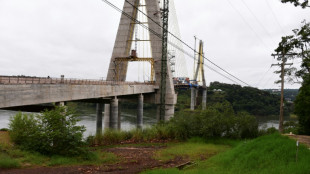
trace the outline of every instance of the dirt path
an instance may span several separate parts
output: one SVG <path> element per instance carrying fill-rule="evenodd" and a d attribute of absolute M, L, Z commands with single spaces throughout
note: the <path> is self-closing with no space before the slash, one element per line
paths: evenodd
<path fill-rule="evenodd" d="M 18 169 L 6 170 L 0 171 L 0 174 L 97 174 L 101 173 L 116 174 L 132 174 L 141 172 L 148 169 L 159 168 L 157 167 L 163 168 L 174 167 L 184 163 L 187 159 L 178 158 L 167 162 L 163 162 L 155 160 L 152 157 L 156 151 L 161 149 L 165 147 L 121 147 L 117 148 L 113 148 L 105 150 L 105 151 L 114 153 L 121 159 L 120 163 L 107 165 L 97 166 L 83 166 L 61 167 L 44 167 L 28 169 Z"/>
<path fill-rule="evenodd" d="M 294 139 L 299 141 L 299 142 L 304 144 L 308 146 L 309 148 L 310 146 L 310 136 L 301 135 L 297 135 L 291 134 L 293 135 L 288 134 L 286 135 Z"/>

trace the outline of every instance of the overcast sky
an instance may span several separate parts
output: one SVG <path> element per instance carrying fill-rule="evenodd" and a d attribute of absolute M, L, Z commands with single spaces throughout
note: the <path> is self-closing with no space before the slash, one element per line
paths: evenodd
<path fill-rule="evenodd" d="M 0 75 L 13 75 L 46 76 L 59 77 L 63 74 L 69 78 L 77 78 L 98 79 L 106 76 L 120 18 L 120 14 L 100 0 L 0 0 Z M 299 28 L 304 19 L 310 20 L 310 10 L 295 7 L 291 4 L 283 4 L 278 0 L 224 0 L 220 1 L 212 0 L 175 0 L 176 11 L 183 40 L 190 44 L 194 44 L 194 35 L 205 42 L 206 57 L 210 59 L 234 75 L 253 86 L 261 88 L 280 88 L 272 82 L 278 79 L 278 75 L 272 74 L 278 67 L 270 68 L 270 64 L 277 62 L 270 56 L 283 35 L 292 34 L 291 30 Z M 206 69 L 206 77 L 208 82 L 217 81 L 233 83 L 214 72 Z M 117 7 L 122 8 L 124 0 L 111 0 Z M 285 88 L 296 88 L 300 86 L 287 84 Z M 192 72 L 192 66 L 187 70 Z M 188 57 L 186 61 L 192 61 Z M 300 62 L 296 59 L 295 64 Z"/>

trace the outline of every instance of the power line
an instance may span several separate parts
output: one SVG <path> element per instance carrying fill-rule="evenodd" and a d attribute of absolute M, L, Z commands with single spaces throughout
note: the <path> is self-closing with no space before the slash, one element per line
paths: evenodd
<path fill-rule="evenodd" d="M 270 4 L 268 0 L 265 0 L 266 3 L 272 13 L 273 16 L 276 22 L 280 28 L 284 35 L 285 35 L 285 34 L 284 30 L 282 26 L 278 20 L 275 14 L 273 9 Z"/>
<path fill-rule="evenodd" d="M 244 2 L 244 0 L 241 0 L 243 4 L 244 4 L 251 14 L 253 16 L 254 16 L 255 19 L 259 24 L 265 31 L 270 38 L 272 38 L 271 34 L 270 34 L 266 28 L 261 22 L 258 18 L 250 8 L 247 3 Z"/>
<path fill-rule="evenodd" d="M 203 57 L 203 58 L 215 66 L 223 71 L 229 75 L 233 77 L 239 81 L 249 86 L 252 86 L 250 85 L 245 82 L 241 80 L 235 76 L 228 72 L 224 69 L 218 65 L 216 64 L 212 61 L 204 56 Z M 165 30 L 160 24 L 155 21 L 149 16 L 142 11 L 133 4 L 131 3 L 127 0 L 124 0 L 129 4 L 134 8 L 135 8 L 149 19 L 160 27 L 164 30 Z M 193 48 L 188 44 L 181 39 L 179 38 L 169 31 L 167 32 L 171 35 L 187 47 L 193 51 L 197 53 L 196 49 Z M 182 48 L 177 48 L 181 51 Z M 191 55 L 190 54 L 186 54 L 189 55 L 191 58 Z M 185 53 L 184 51 L 183 53 Z"/>
<path fill-rule="evenodd" d="M 262 81 L 270 70 L 271 70 L 272 66 L 270 66 L 270 67 L 263 76 L 258 82 L 256 86 L 259 86 Z"/>
<path fill-rule="evenodd" d="M 276 74 L 272 73 L 268 80 L 267 80 L 263 86 L 263 90 L 265 88 L 267 84 L 271 79 L 273 76 L 274 75 Z M 277 71 L 281 68 L 279 67 L 275 70 Z"/>
<path fill-rule="evenodd" d="M 148 30 L 156 36 L 160 38 L 160 39 L 162 38 L 161 34 L 159 34 L 153 30 L 142 23 L 138 20 L 134 18 L 130 15 L 119 8 L 107 0 L 101 0 L 104 2 L 127 17 L 134 21 L 138 24 L 142 26 L 144 28 Z M 239 81 L 248 86 L 252 86 L 238 78 L 227 71 L 209 59 L 204 56 L 203 57 L 203 58 L 221 70 L 235 79 Z M 197 54 L 198 52 L 188 44 L 176 36 L 172 33 L 168 31 L 169 33 L 170 34 L 186 46 L 193 51 L 195 51 Z M 192 55 L 186 52 L 181 48 L 170 42 L 169 43 L 177 49 L 181 51 L 191 57 L 192 57 Z M 152 21 L 163 29 L 164 29 L 162 26 L 153 20 Z M 142 13 L 150 19 L 151 19 L 148 15 L 142 12 Z M 134 4 L 129 3 L 130 4 L 134 6 L 132 7 L 138 8 L 133 5 Z M 140 12 L 142 11 L 138 9 Z M 129 2 L 126 0 L 127 3 Z M 237 84 L 239 84 L 238 82 Z"/>
<path fill-rule="evenodd" d="M 269 47 L 267 45 L 259 35 L 247 21 L 243 16 L 239 10 L 229 1 L 231 0 L 227 0 L 230 5 L 237 13 L 241 18 L 246 25 L 251 29 L 256 36 L 266 48 L 268 51 Z"/>

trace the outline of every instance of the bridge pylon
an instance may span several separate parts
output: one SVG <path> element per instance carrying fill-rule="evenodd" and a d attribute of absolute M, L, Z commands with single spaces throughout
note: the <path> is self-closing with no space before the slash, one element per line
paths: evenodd
<path fill-rule="evenodd" d="M 162 38 L 163 31 L 162 28 L 162 13 L 159 1 L 157 0 L 125 0 L 123 8 L 124 13 L 121 16 L 117 34 L 107 76 L 107 81 L 126 81 L 126 78 L 131 74 L 127 74 L 128 63 L 132 61 L 146 61 L 151 63 L 152 71 L 150 74 L 154 74 L 154 77 L 149 78 L 152 80 L 155 86 L 160 86 L 161 80 Z M 172 74 L 169 62 L 167 62 L 166 89 L 165 119 L 161 121 L 169 120 L 174 114 L 174 107 L 176 103 L 177 96 L 175 93 Z M 139 50 L 136 50 L 138 42 L 149 42 L 150 52 L 149 57 L 139 57 Z M 146 39 L 137 38 L 137 25 L 146 25 L 149 29 L 144 29 L 143 33 L 147 33 Z M 158 105 L 157 111 L 158 113 L 157 117 L 160 122 L 159 111 L 160 107 L 160 90 L 159 88 L 153 98 L 153 102 Z M 141 22 L 141 15 L 145 17 Z"/>
<path fill-rule="evenodd" d="M 202 88 L 202 109 L 204 110 L 206 109 L 207 95 L 207 90 L 205 77 L 204 70 L 204 56 L 203 45 L 204 45 L 202 40 L 200 40 L 199 47 L 199 51 L 198 55 L 197 66 L 194 70 L 195 72 L 193 81 L 195 82 L 197 86 L 201 86 Z M 194 110 L 196 105 L 196 101 L 198 93 L 198 89 L 192 88 L 191 89 L 191 110 Z"/>

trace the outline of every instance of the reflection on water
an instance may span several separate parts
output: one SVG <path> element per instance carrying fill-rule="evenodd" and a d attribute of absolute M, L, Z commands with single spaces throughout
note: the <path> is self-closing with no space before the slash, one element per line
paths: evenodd
<path fill-rule="evenodd" d="M 0 110 L 0 129 L 3 128 L 8 128 L 9 121 L 10 117 L 15 115 L 15 114 L 19 112 L 12 111 Z"/>
<path fill-rule="evenodd" d="M 96 131 L 96 116 L 95 109 L 88 109 L 86 110 L 78 110 L 79 118 L 82 121 L 78 122 L 78 125 L 84 125 L 86 128 L 86 132 L 84 133 L 84 137 L 86 137 L 89 135 L 94 135 Z M 124 130 L 130 130 L 136 128 L 136 116 L 137 114 L 135 109 L 125 109 L 127 110 L 122 110 L 121 115 L 121 129 Z M 19 112 L 15 111 L 0 110 L 0 129 L 3 128 L 8 128 L 9 121 L 10 117 L 15 115 Z M 151 109 L 147 110 L 144 110 L 144 127 L 146 127 L 154 124 L 157 122 L 156 117 L 155 110 Z M 104 129 L 104 124 L 103 127 Z"/>
<path fill-rule="evenodd" d="M 277 115 L 273 116 L 256 116 L 256 118 L 259 124 L 259 129 L 265 129 L 273 127 L 277 129 L 278 129 L 279 125 L 279 116 L 275 116 Z M 284 117 L 284 122 L 287 121 L 298 121 L 295 119 L 293 119 L 288 116 L 286 117 Z"/>

